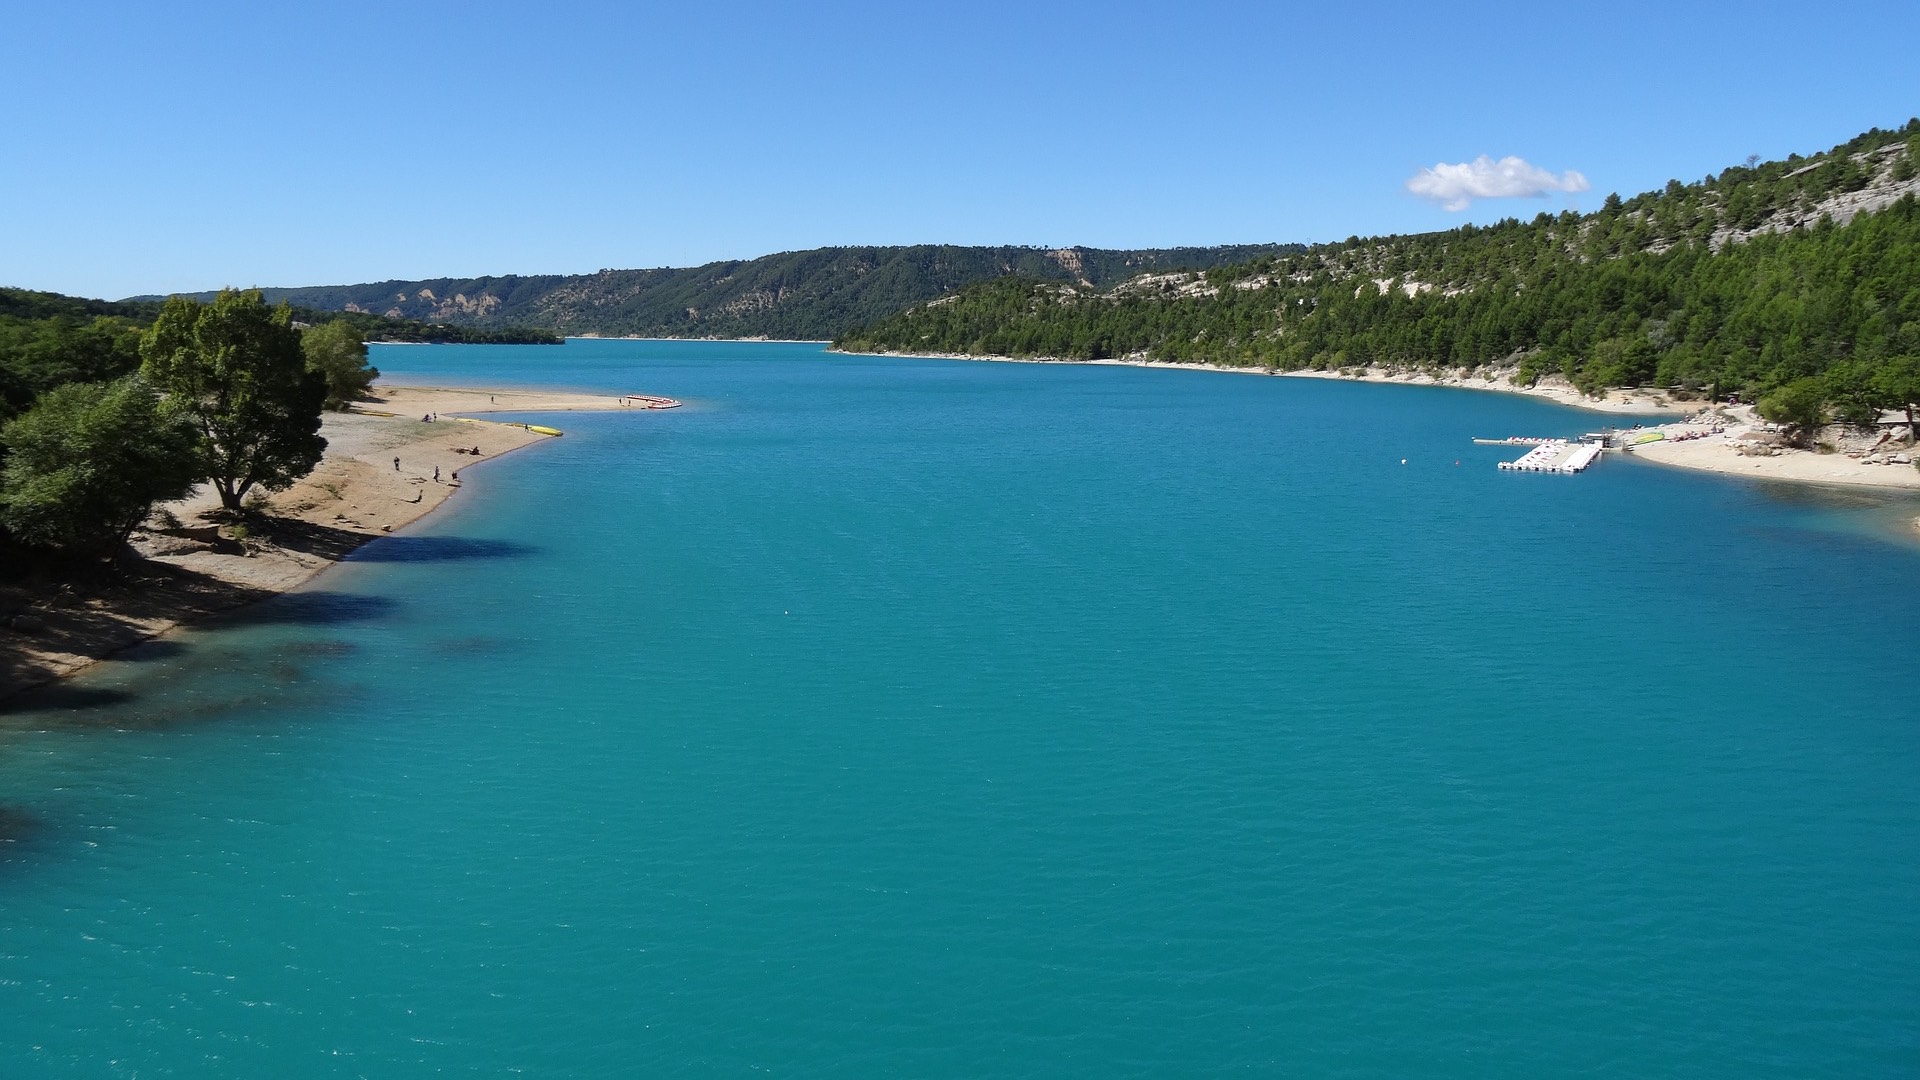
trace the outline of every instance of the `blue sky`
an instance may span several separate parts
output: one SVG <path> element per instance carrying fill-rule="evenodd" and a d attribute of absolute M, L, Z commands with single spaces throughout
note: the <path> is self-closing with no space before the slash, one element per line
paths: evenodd
<path fill-rule="evenodd" d="M 1129 247 L 1327 239 L 1438 228 L 1576 206 L 1714 172 L 1747 156 L 1810 152 L 1920 112 L 1920 4 L 1269 4 L 1231 3 L 696 4 L 598 3 L 57 4 L 15 0 L 0 34 L 0 90 L 9 106 L 0 152 L 0 284 L 106 297 L 173 290 L 680 265 L 832 244 L 945 242 Z M 1473 200 L 1460 211 L 1406 189 L 1423 168 L 1513 156 L 1585 191 Z"/>

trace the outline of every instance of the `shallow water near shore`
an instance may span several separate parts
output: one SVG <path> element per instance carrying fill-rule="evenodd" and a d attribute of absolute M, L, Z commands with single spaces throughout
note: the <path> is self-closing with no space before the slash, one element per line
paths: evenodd
<path fill-rule="evenodd" d="M 1112 367 L 1013 365 L 832 356 L 816 345 L 577 341 L 563 347 L 380 348 L 373 361 L 400 381 L 669 394 L 685 409 L 545 416 L 566 437 L 480 466 L 448 507 L 289 596 L 136 652 L 0 713 L 0 1076 L 153 1076 L 1112 1075 L 1860 1077 L 1920 1070 L 1920 725 L 1904 697 L 1920 667 L 1920 555 L 1901 533 L 1912 499 L 1745 483 L 1611 458 L 1579 477 L 1502 474 L 1472 436 L 1576 435 L 1608 421 L 1526 398 L 1436 389 Z"/>

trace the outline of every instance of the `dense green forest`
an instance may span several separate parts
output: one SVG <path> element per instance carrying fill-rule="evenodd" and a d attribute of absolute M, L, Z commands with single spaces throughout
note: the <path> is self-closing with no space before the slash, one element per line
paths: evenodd
<path fill-rule="evenodd" d="M 1350 240 L 1186 274 L 1143 275 L 1104 289 L 1017 277 L 980 283 L 841 336 L 834 344 L 849 351 L 941 352 L 1074 359 L 1133 357 L 1295 370 L 1360 368 L 1507 370 L 1523 383 L 1558 374 L 1584 390 L 1648 384 L 1707 393 L 1770 394 L 1817 379 L 1823 401 L 1855 416 L 1907 392 L 1872 386 L 1875 378 L 1920 356 L 1920 180 L 1920 119 L 1892 132 L 1876 129 L 1816 157 L 1746 165 L 1624 200 L 1612 195 L 1592 214 L 1565 213 L 1431 234 Z"/>
<path fill-rule="evenodd" d="M 299 308 L 361 312 L 475 328 L 522 324 L 578 335 L 673 337 L 759 337 L 824 340 L 972 283 L 1008 275 L 1102 287 L 1151 270 L 1203 269 L 1304 250 L 1300 245 L 1264 245 L 1124 251 L 1083 248 L 920 246 L 904 247 L 835 247 L 777 254 L 746 261 L 724 261 L 691 268 L 603 271 L 587 275 L 514 276 L 381 282 L 372 284 L 264 290 L 269 302 L 287 301 Z"/>

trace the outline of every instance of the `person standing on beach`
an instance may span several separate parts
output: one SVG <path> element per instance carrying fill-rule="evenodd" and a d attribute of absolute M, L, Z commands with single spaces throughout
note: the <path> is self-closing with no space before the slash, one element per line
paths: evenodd
<path fill-rule="evenodd" d="M 434 467 L 433 478 L 434 482 L 440 482 L 440 468 L 436 466 Z"/>
<path fill-rule="evenodd" d="M 400 458 L 396 456 L 393 460 L 393 463 L 395 471 L 400 471 L 401 465 Z"/>

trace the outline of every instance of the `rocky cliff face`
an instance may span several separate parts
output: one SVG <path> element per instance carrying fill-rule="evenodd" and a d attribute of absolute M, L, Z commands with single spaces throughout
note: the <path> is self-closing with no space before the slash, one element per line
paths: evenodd
<path fill-rule="evenodd" d="M 1906 143 L 1894 143 L 1871 152 L 1849 155 L 1868 179 L 1860 189 L 1835 191 L 1816 199 L 1800 199 L 1774 210 L 1762 224 L 1748 229 L 1726 224 L 1714 231 L 1712 243 L 1716 250 L 1728 242 L 1740 242 L 1760 234 L 1785 232 L 1817 222 L 1823 215 L 1831 218 L 1836 225 L 1844 225 L 1858 215 L 1880 212 L 1907 194 L 1920 194 L 1920 171 L 1900 168 L 1902 158 L 1911 152 Z M 1821 159 L 1787 174 L 1787 179 L 1798 178 L 1824 166 L 1828 163 Z"/>

